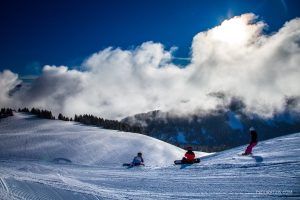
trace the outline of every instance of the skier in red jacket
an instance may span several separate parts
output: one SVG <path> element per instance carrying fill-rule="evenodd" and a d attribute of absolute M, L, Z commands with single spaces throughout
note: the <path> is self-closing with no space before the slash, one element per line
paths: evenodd
<path fill-rule="evenodd" d="M 192 147 L 188 147 L 187 149 L 189 150 L 185 153 L 185 155 L 182 160 L 183 163 L 193 163 L 195 159 L 195 154 L 192 150 Z"/>

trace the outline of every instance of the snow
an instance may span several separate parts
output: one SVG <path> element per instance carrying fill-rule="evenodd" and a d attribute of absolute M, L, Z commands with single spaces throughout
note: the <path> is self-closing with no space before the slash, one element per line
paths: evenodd
<path fill-rule="evenodd" d="M 254 149 L 254 156 L 237 156 L 244 151 L 245 146 L 239 147 L 215 154 L 203 154 L 200 164 L 176 166 L 172 164 L 173 158 L 180 158 L 184 151 L 166 143 L 141 135 L 104 130 L 94 127 L 88 127 L 70 122 L 65 122 L 36 119 L 22 114 L 0 121 L 0 199 L 76 199 L 225 199 L 279 199 L 284 198 L 299 199 L 300 195 L 299 181 L 300 177 L 300 133 L 290 135 L 260 142 Z M 121 166 L 122 162 L 131 158 L 140 148 L 145 153 L 146 167 L 126 168 Z M 55 163 L 50 160 L 58 157 L 70 159 L 73 163 Z M 114 153 L 115 159 L 106 155 Z M 154 158 L 159 160 L 158 164 L 152 161 Z M 167 158 L 161 158 L 163 152 Z"/>
<path fill-rule="evenodd" d="M 228 115 L 229 120 L 228 122 L 229 126 L 233 129 L 238 129 L 243 130 L 244 127 L 243 126 L 239 119 L 234 112 L 228 112 L 227 117 Z"/>
<path fill-rule="evenodd" d="M 15 113 L 16 116 L 4 119 L 0 124 L 1 145 L 0 148 L 0 158 L 22 158 L 44 160 L 50 161 L 56 158 L 67 158 L 76 164 L 99 165 L 119 165 L 124 162 L 130 162 L 135 155 L 140 151 L 144 154 L 144 158 L 149 166 L 162 165 L 171 162 L 183 154 L 184 150 L 159 140 L 143 135 L 132 133 L 101 129 L 97 127 L 90 127 L 72 122 L 65 122 L 57 120 L 52 120 L 38 119 L 32 116 L 19 113 Z"/>

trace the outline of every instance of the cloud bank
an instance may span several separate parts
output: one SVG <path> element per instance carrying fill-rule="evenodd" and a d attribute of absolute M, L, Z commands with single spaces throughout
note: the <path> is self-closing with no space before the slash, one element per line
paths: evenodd
<path fill-rule="evenodd" d="M 10 91 L 11 91 L 21 82 L 18 78 L 18 75 L 13 73 L 12 72 L 8 70 L 4 70 L 3 72 L 0 72 L 0 106 L 3 107 L 7 107 L 14 106 L 14 102 L 15 100 L 10 97 Z"/>
<path fill-rule="evenodd" d="M 81 70 L 71 69 L 66 66 L 45 66 L 41 76 L 27 88 L 25 88 L 9 97 L 9 91 L 20 82 L 16 75 L 9 71 L 0 72 L 0 106 L 19 106 L 38 107 L 53 110 L 56 114 L 60 112 L 70 116 L 82 113 L 88 113 L 109 118 L 118 119 L 135 114 L 155 110 L 171 111 L 183 113 L 191 113 L 196 111 L 213 109 L 221 103 L 219 99 L 210 94 L 217 92 L 224 92 L 230 97 L 238 96 L 243 99 L 246 105 L 247 112 L 268 116 L 283 109 L 286 97 L 300 97 L 300 19 L 295 19 L 288 22 L 277 32 L 270 35 L 264 35 L 264 29 L 267 25 L 261 21 L 253 14 L 245 14 L 224 21 L 222 24 L 207 31 L 198 33 L 193 39 L 191 50 L 191 63 L 183 68 L 172 63 L 172 56 L 176 48 L 166 49 L 162 44 L 149 41 L 144 43 L 132 50 L 127 50 L 109 47 L 92 55 L 82 63 Z"/>

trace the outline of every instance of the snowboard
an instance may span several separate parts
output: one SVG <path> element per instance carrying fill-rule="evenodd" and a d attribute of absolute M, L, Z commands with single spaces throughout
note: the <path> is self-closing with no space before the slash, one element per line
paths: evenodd
<path fill-rule="evenodd" d="M 252 153 L 245 155 L 242 154 L 244 153 L 236 154 L 239 156 L 253 156 L 253 154 Z"/>
<path fill-rule="evenodd" d="M 144 164 L 137 165 L 133 165 L 130 163 L 123 163 L 122 167 L 123 166 L 130 167 L 135 167 L 144 166 Z"/>
<path fill-rule="evenodd" d="M 190 162 L 179 160 L 175 160 L 174 163 L 175 165 L 188 164 L 200 163 L 200 158 L 197 158 L 192 161 L 194 162 Z"/>

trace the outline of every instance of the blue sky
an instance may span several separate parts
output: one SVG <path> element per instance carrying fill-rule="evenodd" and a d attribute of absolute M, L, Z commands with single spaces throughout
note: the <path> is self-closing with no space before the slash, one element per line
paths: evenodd
<path fill-rule="evenodd" d="M 66 65 L 71 67 L 80 65 L 88 56 L 109 46 L 118 47 L 129 49 L 139 45 L 146 41 L 160 42 L 168 49 L 173 46 L 177 46 L 176 57 L 189 57 L 192 40 L 197 33 L 213 27 L 219 24 L 225 19 L 238 15 L 251 12 L 257 15 L 269 25 L 267 32 L 271 33 L 281 27 L 286 21 L 300 16 L 300 1 L 294 0 L 221 0 L 217 1 L 195 0 L 130 0 L 126 1 L 120 0 L 95 1 L 67 0 L 63 1 L 53 0 L 18 0 L 1 0 L 0 5 L 0 70 L 9 69 L 21 75 L 36 75 L 40 73 L 42 67 L 47 64 L 52 65 Z M 183 62 L 178 59 L 173 62 Z"/>

